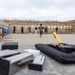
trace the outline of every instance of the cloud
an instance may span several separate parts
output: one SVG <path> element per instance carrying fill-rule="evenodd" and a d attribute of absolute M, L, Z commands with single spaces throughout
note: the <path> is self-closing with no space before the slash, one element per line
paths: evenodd
<path fill-rule="evenodd" d="M 74 15 L 75 11 L 74 8 L 75 10 L 75 6 L 74 2 L 75 4 L 75 0 L 0 0 L 0 15 L 1 19 L 7 18 L 8 19 L 20 19 L 35 20 L 61 20 L 59 21 L 70 20 L 75 19 L 75 13 Z"/>

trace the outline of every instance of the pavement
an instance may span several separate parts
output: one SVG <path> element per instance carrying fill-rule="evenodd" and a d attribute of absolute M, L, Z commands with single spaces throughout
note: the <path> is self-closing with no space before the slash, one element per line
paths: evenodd
<path fill-rule="evenodd" d="M 42 53 L 41 54 L 45 56 L 45 61 L 43 67 L 43 71 L 42 72 L 33 70 L 29 70 L 28 67 L 29 66 L 27 66 L 21 70 L 14 74 L 15 75 L 75 75 L 75 64 L 71 64 L 65 65 L 58 62 Z M 10 34 L 4 37 L 5 38 L 0 38 L 0 47 L 1 49 L 1 45 L 5 42 L 13 42 L 11 41 L 16 42 L 18 42 L 19 46 L 19 49 L 23 49 L 21 50 L 26 49 L 31 49 L 29 48 L 33 49 L 37 49 L 35 47 L 35 44 L 39 43 L 43 43 L 47 44 L 52 43 L 57 43 L 57 41 L 53 36 L 53 34 L 43 34 L 42 38 L 40 38 L 39 34 Z M 59 38 L 60 38 L 62 43 L 64 43 L 75 44 L 75 34 L 58 34 Z"/>

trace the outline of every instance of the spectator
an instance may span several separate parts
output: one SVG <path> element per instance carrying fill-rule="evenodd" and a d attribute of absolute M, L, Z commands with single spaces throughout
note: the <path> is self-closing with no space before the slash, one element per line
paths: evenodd
<path fill-rule="evenodd" d="M 56 28 L 56 34 L 58 31 L 58 25 Z"/>
<path fill-rule="evenodd" d="M 48 32 L 48 27 L 46 25 L 45 30 L 46 35 Z"/>
<path fill-rule="evenodd" d="M 4 36 L 4 28 L 2 28 L 2 39 Z"/>
<path fill-rule="evenodd" d="M 13 33 L 16 33 L 16 26 L 14 26 L 13 29 Z"/>
<path fill-rule="evenodd" d="M 29 33 L 31 33 L 31 27 L 30 26 L 28 27 Z"/>
<path fill-rule="evenodd" d="M 24 33 L 24 27 L 22 25 L 21 29 L 21 33 Z"/>
<path fill-rule="evenodd" d="M 35 32 L 37 35 L 37 27 L 35 27 Z"/>

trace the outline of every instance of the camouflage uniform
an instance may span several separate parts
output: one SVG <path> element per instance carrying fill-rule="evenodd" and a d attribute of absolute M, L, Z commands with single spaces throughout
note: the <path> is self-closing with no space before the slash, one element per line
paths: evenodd
<path fill-rule="evenodd" d="M 42 36 L 43 32 L 43 27 L 41 25 L 39 28 L 40 38 Z"/>

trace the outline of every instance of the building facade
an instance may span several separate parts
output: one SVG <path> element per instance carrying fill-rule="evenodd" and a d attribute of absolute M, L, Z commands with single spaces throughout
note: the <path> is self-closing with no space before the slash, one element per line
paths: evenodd
<path fill-rule="evenodd" d="M 56 31 L 56 27 L 58 27 L 58 33 L 74 33 L 75 31 L 75 26 L 71 24 L 68 24 L 64 22 L 50 21 L 9 21 L 8 24 L 9 24 L 9 28 L 12 34 L 13 32 L 13 28 L 15 25 L 16 29 L 16 33 L 21 33 L 21 27 L 23 27 L 24 31 L 24 33 L 29 33 L 29 28 L 30 26 L 31 33 L 35 33 L 35 27 L 37 27 L 37 33 L 39 33 L 39 27 L 41 23 L 44 29 L 43 30 L 44 34 L 45 32 L 45 27 L 47 27 L 48 31 L 48 33 L 54 33 L 52 32 Z"/>

